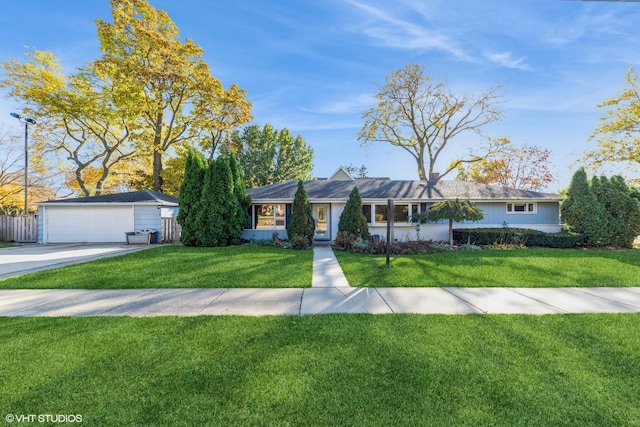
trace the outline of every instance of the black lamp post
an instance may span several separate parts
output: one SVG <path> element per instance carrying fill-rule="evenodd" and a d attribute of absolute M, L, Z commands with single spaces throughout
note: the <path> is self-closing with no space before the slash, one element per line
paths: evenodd
<path fill-rule="evenodd" d="M 24 179 L 24 214 L 28 213 L 28 125 L 32 124 L 36 124 L 35 120 L 31 118 L 24 117 L 19 114 L 15 113 L 10 113 L 11 116 L 19 120 L 25 124 L 25 129 L 24 146 L 25 156 Z"/>

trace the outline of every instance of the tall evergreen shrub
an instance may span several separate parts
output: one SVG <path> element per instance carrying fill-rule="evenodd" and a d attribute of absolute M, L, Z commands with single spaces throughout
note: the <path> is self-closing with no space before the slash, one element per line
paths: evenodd
<path fill-rule="evenodd" d="M 361 197 L 357 186 L 354 186 L 350 193 L 348 200 L 340 217 L 338 225 L 338 240 L 342 242 L 354 242 L 359 237 L 365 239 L 369 239 L 370 235 L 368 228 L 367 220 L 363 212 Z"/>
<path fill-rule="evenodd" d="M 615 176 L 610 179 L 604 176 L 592 178 L 592 188 L 596 196 L 604 209 L 606 222 L 602 233 L 605 238 L 604 242 L 608 245 L 618 247 L 632 247 L 634 240 L 640 232 L 640 207 L 637 200 L 633 197 L 629 188 L 621 176 Z"/>
<path fill-rule="evenodd" d="M 236 227 L 238 228 L 241 234 L 243 229 L 251 227 L 251 218 L 249 213 L 249 209 L 251 205 L 251 197 L 246 194 L 246 186 L 242 175 L 242 171 L 236 158 L 236 154 L 229 154 L 229 163 L 233 181 L 233 192 L 238 202 L 237 207 Z"/>
<path fill-rule="evenodd" d="M 223 224 L 222 219 L 218 214 L 216 208 L 218 198 L 217 195 L 217 188 L 218 162 L 214 160 L 210 163 L 205 176 L 203 190 L 199 202 L 196 206 L 197 211 L 196 216 L 196 222 L 197 226 L 196 233 L 196 245 L 209 247 L 216 246 L 221 246 Z"/>
<path fill-rule="evenodd" d="M 207 164 L 206 160 L 202 154 L 195 150 L 190 150 L 186 158 L 184 178 L 180 188 L 178 197 L 179 209 L 177 220 L 182 229 L 181 234 L 181 240 L 184 245 L 191 246 L 196 245 L 196 232 L 197 228 L 196 221 L 196 206 L 200 201 L 206 173 L 207 169 Z"/>
<path fill-rule="evenodd" d="M 601 245 L 606 244 L 606 236 L 602 235 L 606 228 L 606 215 L 601 204 L 589 184 L 584 168 L 580 168 L 573 175 L 566 197 L 561 206 L 561 216 L 565 227 L 568 231 L 584 235 L 586 244 L 593 245 Z"/>
<path fill-rule="evenodd" d="M 574 174 L 566 198 L 561 207 L 561 214 L 566 230 L 584 234 L 586 244 L 594 246 L 632 247 L 634 239 L 640 232 L 640 203 L 632 190 L 627 185 L 621 176 L 615 176 L 608 180 L 605 176 L 592 178 L 591 182 L 587 181 L 586 174 L 582 168 Z"/>
<path fill-rule="evenodd" d="M 293 201 L 291 217 L 287 226 L 287 234 L 293 248 L 298 249 L 304 249 L 309 248 L 312 244 L 315 227 L 315 222 L 313 218 L 309 201 L 308 196 L 304 188 L 303 180 L 300 180 Z"/>
<path fill-rule="evenodd" d="M 211 163 L 206 175 L 201 199 L 198 205 L 197 220 L 198 229 L 196 230 L 197 246 L 224 246 L 239 243 L 242 230 L 237 225 L 238 207 L 239 203 L 233 191 L 233 180 L 228 157 L 222 156 Z"/>

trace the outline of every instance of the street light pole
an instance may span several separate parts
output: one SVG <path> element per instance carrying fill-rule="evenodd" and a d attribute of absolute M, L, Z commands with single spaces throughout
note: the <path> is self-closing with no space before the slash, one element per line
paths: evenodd
<path fill-rule="evenodd" d="M 10 113 L 11 116 L 17 119 L 25 124 L 24 149 L 25 160 L 24 173 L 24 213 L 27 214 L 28 212 L 28 124 L 36 124 L 36 121 L 33 119 L 24 117 L 19 114 L 15 113 Z"/>

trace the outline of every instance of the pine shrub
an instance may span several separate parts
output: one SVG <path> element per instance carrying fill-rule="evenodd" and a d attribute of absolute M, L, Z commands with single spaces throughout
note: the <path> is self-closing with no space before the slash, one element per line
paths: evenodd
<path fill-rule="evenodd" d="M 179 213 L 177 219 L 182 228 L 181 235 L 181 240 L 184 245 L 191 246 L 197 245 L 196 232 L 197 228 L 196 221 L 196 207 L 200 202 L 207 169 L 207 162 L 203 155 L 198 151 L 190 150 L 187 156 L 183 181 L 181 185 L 178 198 L 179 206 Z"/>
<path fill-rule="evenodd" d="M 582 167 L 574 175 L 566 198 L 561 207 L 561 213 L 563 221 L 567 230 L 584 235 L 585 244 L 593 246 L 609 246 L 631 248 L 635 238 L 640 232 L 640 204 L 634 191 L 630 189 L 621 176 L 615 176 L 610 179 L 603 177 L 593 177 L 590 183 L 587 179 L 585 171 Z"/>
<path fill-rule="evenodd" d="M 357 239 L 360 238 L 366 240 L 370 238 L 370 234 L 368 228 L 367 219 L 363 213 L 361 197 L 357 186 L 354 186 L 350 193 L 348 200 L 342 213 L 339 220 L 336 244 L 342 248 L 349 250 L 353 248 Z"/>
<path fill-rule="evenodd" d="M 315 227 L 315 222 L 313 218 L 307 194 L 304 188 L 303 181 L 300 180 L 293 201 L 291 217 L 287 225 L 287 231 L 289 240 L 293 249 L 304 249 L 309 248 L 312 244 Z"/>

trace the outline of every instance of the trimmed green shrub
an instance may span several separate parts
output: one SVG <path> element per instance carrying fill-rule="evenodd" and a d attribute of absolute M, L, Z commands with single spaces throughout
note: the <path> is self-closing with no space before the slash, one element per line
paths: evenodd
<path fill-rule="evenodd" d="M 580 168 L 573 176 L 566 197 L 561 206 L 561 216 L 567 231 L 584 235 L 586 244 L 595 246 L 606 245 L 608 240 L 606 236 L 607 218 L 602 205 L 597 198 L 588 182 L 586 173 L 584 168 Z"/>
<path fill-rule="evenodd" d="M 368 228 L 367 220 L 363 212 L 361 197 L 357 186 L 354 186 L 350 193 L 349 198 L 341 215 L 339 220 L 337 238 L 335 244 L 340 248 L 349 250 L 353 248 L 357 239 L 359 238 L 366 240 L 370 238 L 370 234 Z"/>
<path fill-rule="evenodd" d="M 604 208 L 606 224 L 604 228 L 601 232 L 605 244 L 612 246 L 619 247 L 632 248 L 634 239 L 640 234 L 640 206 L 637 199 L 633 197 L 629 188 L 621 176 L 615 176 L 610 179 L 604 177 L 593 177 L 591 183 L 592 189 L 597 198 Z"/>
<path fill-rule="evenodd" d="M 233 193 L 238 202 L 237 205 L 237 213 L 235 217 L 234 234 L 240 236 L 243 229 L 251 227 L 251 218 L 249 213 L 249 209 L 251 206 L 251 197 L 246 194 L 246 186 L 244 182 L 241 169 L 236 159 L 236 155 L 232 153 L 228 156 L 230 171 L 231 169 L 233 184 Z"/>
<path fill-rule="evenodd" d="M 242 230 L 237 220 L 239 203 L 233 191 L 233 180 L 228 157 L 222 156 L 211 163 L 207 171 L 201 199 L 197 207 L 197 228 L 196 233 L 197 245 L 210 247 L 221 246 L 226 246 L 239 243 Z"/>
<path fill-rule="evenodd" d="M 206 160 L 202 154 L 195 150 L 190 150 L 186 158 L 184 178 L 180 188 L 178 199 L 179 207 L 179 211 L 177 221 L 182 227 L 181 236 L 182 243 L 187 246 L 195 246 L 197 241 L 196 236 L 197 225 L 196 220 L 197 212 L 196 207 L 200 202 L 207 169 L 207 164 Z"/>
<path fill-rule="evenodd" d="M 530 247 L 565 248 L 572 248 L 583 244 L 584 237 L 579 234 L 566 232 L 554 233 L 546 233 L 541 231 L 528 229 L 504 227 L 506 228 L 484 228 L 462 229 L 453 229 L 454 240 L 461 243 L 469 243 L 475 245 L 512 244 L 520 244 Z"/>
<path fill-rule="evenodd" d="M 312 215 L 307 193 L 305 192 L 303 181 L 300 180 L 293 201 L 291 217 L 287 225 L 287 231 L 289 240 L 293 249 L 308 249 L 312 244 L 315 227 L 315 222 Z"/>
<path fill-rule="evenodd" d="M 566 198 L 561 207 L 561 213 L 566 230 L 584 234 L 585 238 L 585 244 L 593 246 L 609 246 L 631 248 L 635 238 L 640 232 L 640 204 L 637 198 L 637 192 L 630 189 L 621 176 L 615 176 L 610 179 L 603 177 L 593 177 L 590 184 L 587 180 L 585 171 L 581 168 L 574 174 Z"/>

